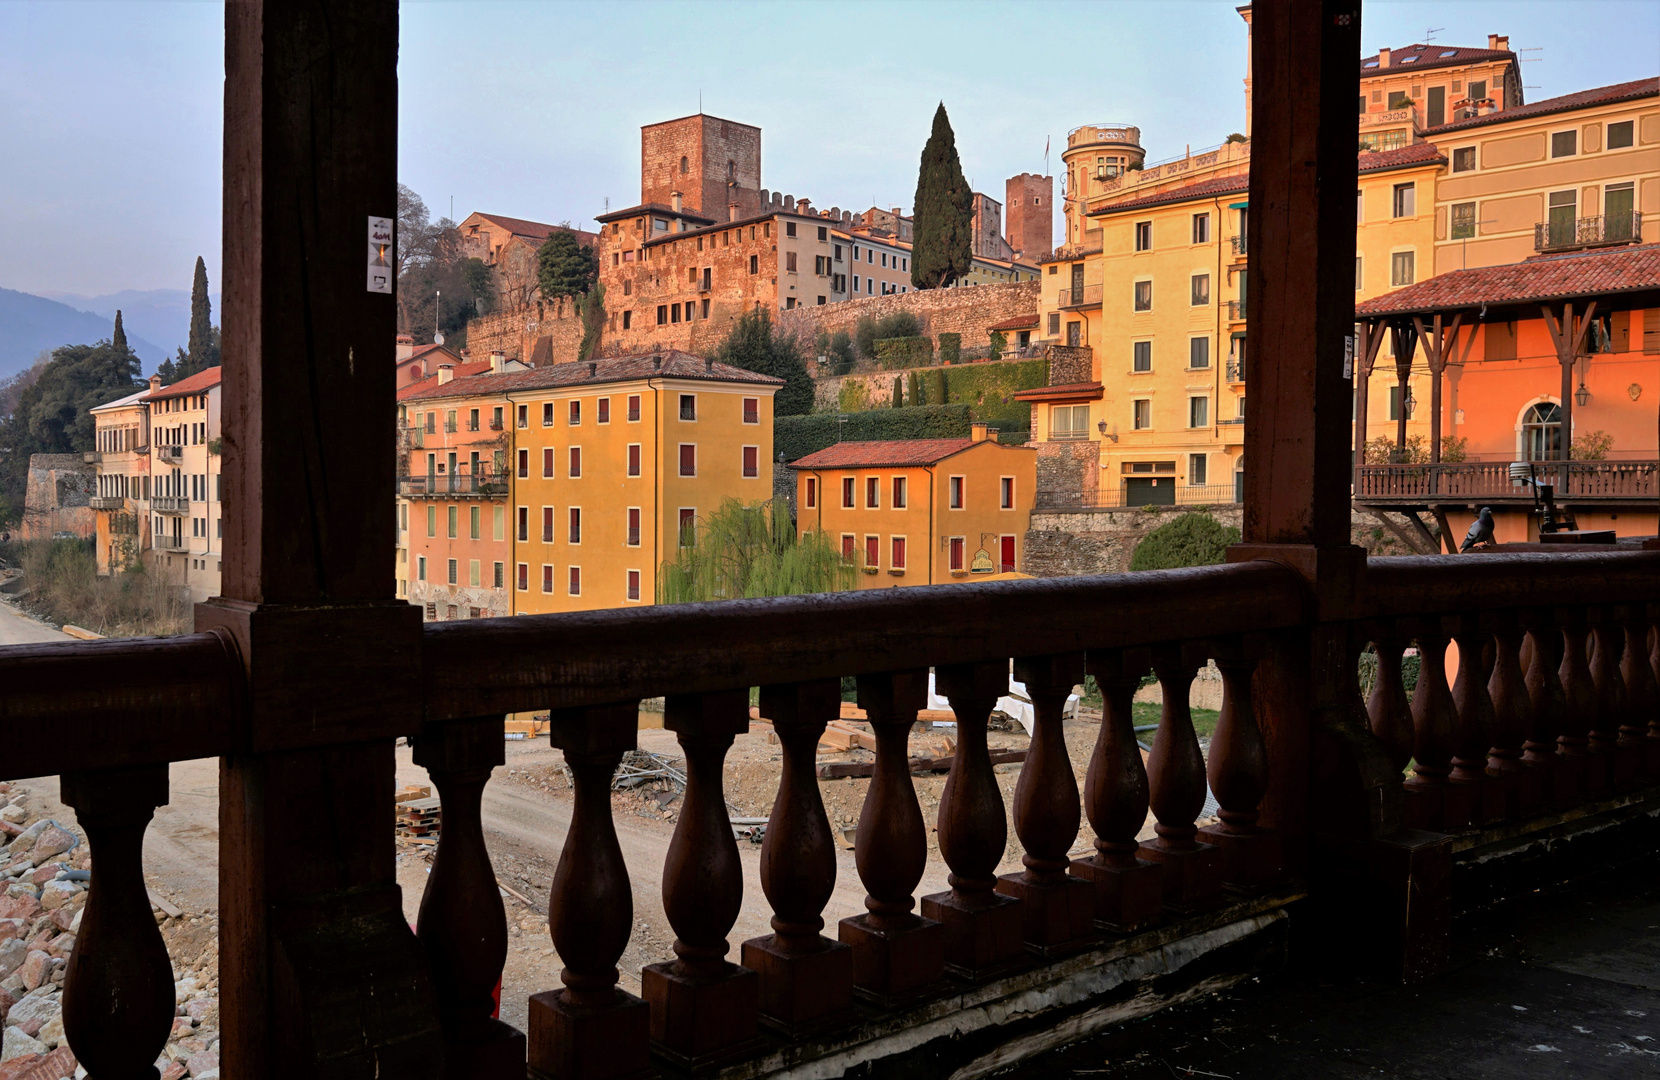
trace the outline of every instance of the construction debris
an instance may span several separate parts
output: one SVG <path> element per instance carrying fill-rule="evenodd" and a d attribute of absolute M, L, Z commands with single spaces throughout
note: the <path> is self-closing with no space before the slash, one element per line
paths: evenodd
<path fill-rule="evenodd" d="M 817 774 L 821 779 L 873 776 L 874 762 L 835 762 L 818 765 Z M 911 757 L 909 761 L 911 775 L 925 775 L 949 770 L 954 760 L 954 752 L 946 756 L 932 757 Z M 1028 754 L 1025 749 L 1013 750 L 994 750 L 989 753 L 992 765 L 1023 762 Z"/>
<path fill-rule="evenodd" d="M 395 835 L 419 846 L 436 846 L 441 827 L 441 799 L 432 796 L 430 786 L 408 786 L 395 793 Z"/>

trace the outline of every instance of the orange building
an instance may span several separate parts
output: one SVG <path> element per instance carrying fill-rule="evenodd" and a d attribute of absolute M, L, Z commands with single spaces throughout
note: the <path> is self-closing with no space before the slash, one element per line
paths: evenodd
<path fill-rule="evenodd" d="M 839 443 L 790 463 L 797 475 L 797 525 L 802 534 L 819 533 L 830 538 L 848 560 L 861 567 L 860 589 L 971 580 L 972 575 L 1014 571 L 1019 567 L 1036 486 L 1036 452 L 1028 447 L 1003 446 L 990 436 L 988 425 L 975 423 L 970 438 Z"/>

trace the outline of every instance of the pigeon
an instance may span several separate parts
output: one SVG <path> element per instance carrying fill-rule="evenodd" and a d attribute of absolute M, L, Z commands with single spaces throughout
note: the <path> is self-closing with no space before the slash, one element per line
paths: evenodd
<path fill-rule="evenodd" d="M 1460 553 L 1466 552 L 1478 544 L 1494 544 L 1494 524 L 1491 510 L 1487 507 L 1482 507 L 1477 518 L 1468 531 L 1460 547 Z"/>

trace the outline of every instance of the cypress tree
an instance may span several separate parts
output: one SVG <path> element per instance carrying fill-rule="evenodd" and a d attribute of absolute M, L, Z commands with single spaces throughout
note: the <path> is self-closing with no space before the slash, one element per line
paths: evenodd
<path fill-rule="evenodd" d="M 892 407 L 896 409 L 903 407 L 902 382 L 902 377 L 895 375 L 892 385 Z"/>
<path fill-rule="evenodd" d="M 922 391 L 922 385 L 917 371 L 913 370 L 908 374 L 909 392 L 911 406 L 917 406 L 926 404 Z"/>
<path fill-rule="evenodd" d="M 914 219 L 911 275 L 914 288 L 928 289 L 946 286 L 970 273 L 972 262 L 972 193 L 961 168 L 953 132 L 942 102 L 936 111 L 931 134 L 922 151 L 917 188 L 913 208 Z"/>
<path fill-rule="evenodd" d="M 124 330 L 121 310 L 118 309 L 115 316 L 112 343 L 113 348 L 119 353 L 126 353 L 130 350 Z"/>
<path fill-rule="evenodd" d="M 199 256 L 195 267 L 191 303 L 191 317 L 187 350 L 177 366 L 177 377 L 185 377 L 219 364 L 220 360 L 219 334 L 211 319 L 211 303 L 208 296 L 208 280 L 203 258 Z"/>

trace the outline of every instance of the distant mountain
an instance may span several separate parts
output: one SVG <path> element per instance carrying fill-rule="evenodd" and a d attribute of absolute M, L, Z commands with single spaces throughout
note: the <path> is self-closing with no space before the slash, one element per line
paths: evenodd
<path fill-rule="evenodd" d="M 114 294 L 91 296 L 52 292 L 42 293 L 46 298 L 113 320 L 115 310 L 122 310 L 126 332 L 158 343 L 169 357 L 188 344 L 190 309 L 190 293 L 188 289 L 155 289 L 151 290 L 126 290 Z M 213 321 L 217 326 L 220 321 L 220 295 L 210 293 Z"/>
<path fill-rule="evenodd" d="M 112 337 L 114 309 L 106 316 L 75 308 L 61 302 L 0 287 L 0 378 L 6 378 L 28 367 L 41 352 L 70 344 L 90 344 Z M 136 332 L 135 321 L 123 308 L 123 321 L 130 347 L 143 361 L 147 372 L 173 353 Z M 185 293 L 185 323 L 188 328 L 188 293 Z"/>

